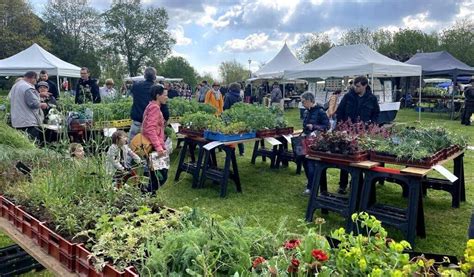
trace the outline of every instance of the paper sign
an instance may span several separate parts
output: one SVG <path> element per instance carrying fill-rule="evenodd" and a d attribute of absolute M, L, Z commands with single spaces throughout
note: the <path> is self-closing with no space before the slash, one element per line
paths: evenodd
<path fill-rule="evenodd" d="M 467 149 L 470 150 L 474 150 L 474 146 L 467 146 Z"/>
<path fill-rule="evenodd" d="M 444 167 L 440 165 L 436 165 L 432 167 L 434 169 L 446 178 L 452 183 L 459 179 L 457 177 Z"/>
<path fill-rule="evenodd" d="M 215 141 L 211 142 L 203 146 L 205 150 L 209 151 L 210 150 L 211 150 L 216 147 L 220 145 L 223 145 L 223 142 L 218 141 Z"/>
<path fill-rule="evenodd" d="M 267 142 L 273 146 L 274 146 L 282 144 L 281 142 L 276 139 L 272 137 L 266 137 L 268 138 L 263 139 Z"/>
<path fill-rule="evenodd" d="M 180 123 L 171 123 L 171 126 L 176 134 L 177 132 L 178 134 L 179 126 L 181 126 Z"/>
<path fill-rule="evenodd" d="M 105 138 L 106 137 L 111 137 L 113 133 L 117 131 L 117 128 L 104 128 L 103 130 Z"/>
<path fill-rule="evenodd" d="M 294 137 L 290 134 L 286 135 L 283 135 L 283 136 L 287 141 L 287 142 L 291 144 L 291 138 Z"/>

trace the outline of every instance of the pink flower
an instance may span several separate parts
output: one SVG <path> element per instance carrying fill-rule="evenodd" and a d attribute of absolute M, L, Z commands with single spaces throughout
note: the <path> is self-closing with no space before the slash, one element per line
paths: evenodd
<path fill-rule="evenodd" d="M 284 244 L 285 249 L 290 250 L 294 249 L 299 246 L 299 245 L 301 241 L 297 239 L 293 239 L 288 241 Z"/>
<path fill-rule="evenodd" d="M 253 268 L 255 268 L 259 265 L 265 262 L 266 261 L 263 257 L 259 256 L 261 257 L 258 257 L 254 260 L 252 264 Z"/>

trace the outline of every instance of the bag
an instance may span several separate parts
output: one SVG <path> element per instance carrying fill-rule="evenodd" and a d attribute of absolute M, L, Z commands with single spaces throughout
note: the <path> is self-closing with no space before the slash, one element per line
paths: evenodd
<path fill-rule="evenodd" d="M 327 111 L 329 107 L 329 102 L 328 100 L 325 104 L 324 102 L 323 109 L 325 111 Z"/>
<path fill-rule="evenodd" d="M 291 138 L 292 147 L 295 157 L 302 157 L 306 156 L 307 152 L 306 137 L 301 135 L 300 136 L 296 136 Z"/>
<path fill-rule="evenodd" d="M 146 157 L 152 151 L 153 147 L 150 141 L 144 136 L 140 133 L 138 133 L 138 134 L 134 136 L 130 143 L 130 146 L 131 150 L 141 157 Z"/>

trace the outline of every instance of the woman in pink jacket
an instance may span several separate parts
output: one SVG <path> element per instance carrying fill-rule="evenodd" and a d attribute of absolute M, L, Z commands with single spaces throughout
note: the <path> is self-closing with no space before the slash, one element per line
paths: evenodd
<path fill-rule="evenodd" d="M 168 97 L 168 91 L 161 85 L 155 85 L 150 88 L 151 100 L 146 108 L 144 112 L 142 127 L 142 135 L 149 139 L 154 149 L 158 154 L 158 156 L 163 156 L 167 154 L 165 144 L 165 132 L 166 122 L 160 109 L 160 104 L 166 104 Z M 158 188 L 166 182 L 167 178 L 168 169 L 161 169 L 159 170 L 150 170 L 150 181 L 148 191 L 154 194 Z"/>

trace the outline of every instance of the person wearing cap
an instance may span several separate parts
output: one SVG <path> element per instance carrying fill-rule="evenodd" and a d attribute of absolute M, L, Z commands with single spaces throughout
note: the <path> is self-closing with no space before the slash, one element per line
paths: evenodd
<path fill-rule="evenodd" d="M 461 118 L 461 124 L 468 126 L 472 125 L 471 124 L 471 118 L 472 114 L 474 111 L 474 78 L 470 78 L 469 82 L 471 86 L 464 89 L 465 102 L 465 106 L 464 111 Z"/>
<path fill-rule="evenodd" d="M 116 91 L 114 87 L 114 83 L 113 79 L 106 79 L 105 84 L 105 86 L 100 88 L 99 91 L 101 99 L 110 99 L 116 97 Z"/>
<path fill-rule="evenodd" d="M 34 88 L 37 80 L 37 73 L 33 71 L 29 71 L 24 74 L 23 78 L 14 84 L 10 92 L 11 118 L 12 127 L 25 132 L 33 139 L 38 142 L 41 142 L 43 137 L 41 127 L 42 122 L 44 118 L 44 115 L 42 110 L 47 108 L 47 104 L 41 102 L 41 97 L 46 97 L 50 94 L 41 94 Z"/>
<path fill-rule="evenodd" d="M 59 99 L 59 94 L 58 89 L 55 83 L 48 79 L 49 78 L 48 74 L 46 70 L 41 70 L 39 76 L 39 81 L 46 82 L 48 85 L 48 90 L 51 94 L 56 100 Z M 37 91 L 38 89 L 38 83 L 36 87 Z"/>
<path fill-rule="evenodd" d="M 206 93 L 205 100 L 204 102 L 216 108 L 216 115 L 220 115 L 223 111 L 223 107 L 224 103 L 223 97 L 219 89 L 220 85 L 216 82 L 214 82 L 211 89 Z"/>

